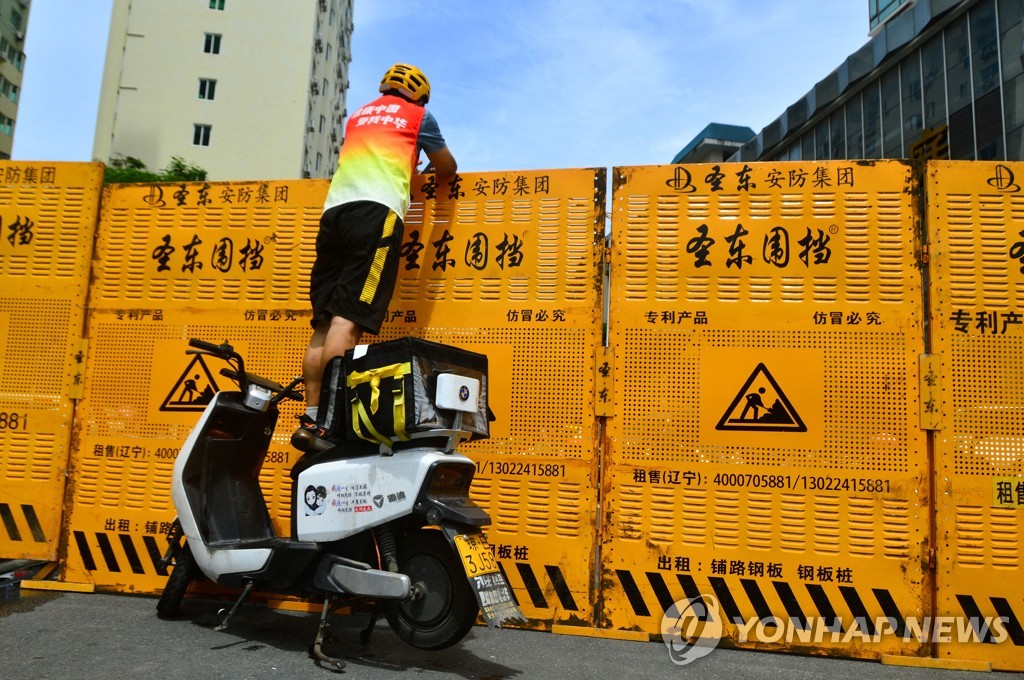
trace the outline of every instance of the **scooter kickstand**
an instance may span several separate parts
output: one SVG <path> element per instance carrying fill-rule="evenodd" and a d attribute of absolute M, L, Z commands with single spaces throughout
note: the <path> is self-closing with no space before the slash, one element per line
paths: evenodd
<path fill-rule="evenodd" d="M 250 580 L 245 586 L 241 595 L 224 617 L 219 625 L 218 625 L 213 629 L 217 631 L 223 631 L 227 629 L 230 620 L 251 591 L 254 586 L 254 581 Z M 221 609 L 218 613 L 223 614 L 225 610 Z"/>
<path fill-rule="evenodd" d="M 332 670 L 341 671 L 345 668 L 345 663 L 342 659 L 325 655 L 322 651 L 323 642 L 327 632 L 327 625 L 328 617 L 334 608 L 335 598 L 331 597 L 325 599 L 316 637 L 314 643 L 310 649 L 310 656 L 315 659 L 331 667 Z"/>

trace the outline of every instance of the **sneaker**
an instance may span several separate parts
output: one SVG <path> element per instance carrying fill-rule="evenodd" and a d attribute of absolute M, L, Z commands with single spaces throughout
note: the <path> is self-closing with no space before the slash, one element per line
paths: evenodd
<path fill-rule="evenodd" d="M 328 440 L 326 431 L 317 425 L 315 421 L 306 414 L 297 416 L 301 424 L 291 436 L 291 444 L 298 450 L 309 453 L 319 453 L 334 448 L 335 444 Z"/>

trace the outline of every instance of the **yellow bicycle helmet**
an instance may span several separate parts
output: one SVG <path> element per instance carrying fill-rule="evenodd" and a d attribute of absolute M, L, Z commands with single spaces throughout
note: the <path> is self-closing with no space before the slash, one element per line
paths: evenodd
<path fill-rule="evenodd" d="M 425 104 L 429 100 L 430 92 L 430 84 L 424 73 L 416 67 L 408 64 L 398 63 L 389 68 L 382 78 L 379 89 L 381 93 L 390 90 L 396 90 L 413 101 Z"/>

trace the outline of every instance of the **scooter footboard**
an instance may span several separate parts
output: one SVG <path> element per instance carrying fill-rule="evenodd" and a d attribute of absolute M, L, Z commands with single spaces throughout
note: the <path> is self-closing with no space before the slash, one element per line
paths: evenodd
<path fill-rule="evenodd" d="M 494 552 L 483 533 L 471 526 L 449 522 L 442 522 L 440 526 L 445 536 L 459 557 L 480 607 L 480 613 L 489 627 L 497 628 L 506 623 L 526 623 L 527 621 L 520 610 L 506 578 L 494 556 Z"/>

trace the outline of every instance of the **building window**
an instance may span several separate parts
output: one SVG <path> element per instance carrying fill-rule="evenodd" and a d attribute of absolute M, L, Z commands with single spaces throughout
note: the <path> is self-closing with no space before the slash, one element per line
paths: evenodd
<path fill-rule="evenodd" d="M 10 137 L 13 133 L 14 120 L 5 116 L 0 115 L 0 132 Z"/>
<path fill-rule="evenodd" d="M 210 9 L 219 10 L 224 10 L 225 4 L 225 0 L 210 0 L 209 5 Z"/>
<path fill-rule="evenodd" d="M 845 113 L 841 107 L 830 116 L 830 133 L 831 137 L 830 146 L 830 159 L 835 160 L 841 160 L 847 158 L 845 146 L 846 137 L 845 122 Z"/>
<path fill-rule="evenodd" d="M 878 159 L 882 157 L 881 134 L 881 117 L 880 82 L 876 81 L 865 88 L 862 95 L 863 101 L 864 157 L 868 159 Z"/>
<path fill-rule="evenodd" d="M 1024 129 L 1018 129 L 1011 132 L 1007 135 L 1007 154 L 1009 158 L 1024 158 Z"/>
<path fill-rule="evenodd" d="M 215 98 L 216 80 L 208 79 L 199 79 L 199 88 L 198 95 L 199 99 L 212 100 Z"/>
<path fill-rule="evenodd" d="M 24 58 L 24 54 L 10 43 L 7 39 L 0 37 L 0 62 L 4 58 L 13 63 L 16 69 L 20 72 L 23 68 Z"/>
<path fill-rule="evenodd" d="M 976 160 L 1004 160 L 1003 137 L 1003 127 L 1001 99 L 1001 94 L 998 89 L 990 92 L 978 98 L 975 102 L 974 108 L 975 114 L 975 142 L 977 149 Z"/>
<path fill-rule="evenodd" d="M 204 50 L 205 53 L 216 54 L 220 54 L 221 38 L 221 34 L 205 33 Z"/>
<path fill-rule="evenodd" d="M 1024 73 L 1003 84 L 1003 89 L 1005 122 L 1008 130 L 1015 130 L 1024 126 Z M 1011 152 L 1008 158 L 1015 159 L 1024 159 L 1024 156 L 1016 156 Z"/>
<path fill-rule="evenodd" d="M 830 154 L 829 122 L 827 118 L 820 121 L 815 129 L 815 160 L 830 160 Z"/>
<path fill-rule="evenodd" d="M 902 93 L 903 148 L 902 157 L 907 158 L 911 157 L 910 146 L 921 139 L 924 126 L 921 65 L 919 52 L 914 52 L 902 61 L 900 67 L 900 85 Z"/>
<path fill-rule="evenodd" d="M 946 72 L 948 110 L 951 115 L 971 103 L 971 73 L 968 43 L 967 16 L 962 16 L 945 30 Z"/>
<path fill-rule="evenodd" d="M 211 128 L 212 126 L 203 124 L 194 124 L 193 145 L 198 146 L 210 146 Z"/>
<path fill-rule="evenodd" d="M 846 147 L 847 157 L 853 159 L 863 158 L 863 127 L 862 118 L 861 97 L 857 94 L 846 106 Z"/>
<path fill-rule="evenodd" d="M 870 28 L 873 29 L 877 26 L 882 23 L 898 9 L 909 1 L 907 0 L 869 0 L 869 14 Z"/>
<path fill-rule="evenodd" d="M 815 146 L 814 132 L 810 131 L 801 137 L 801 149 L 800 156 L 801 160 L 814 160 Z"/>
<path fill-rule="evenodd" d="M 949 148 L 949 159 L 954 160 L 975 160 L 974 125 L 972 106 L 966 106 L 950 114 L 949 118 L 947 136 Z"/>
<path fill-rule="evenodd" d="M 891 69 L 882 76 L 881 85 L 882 125 L 882 157 L 887 158 L 902 158 L 902 126 L 900 90 L 900 75 L 898 66 Z"/>
<path fill-rule="evenodd" d="M 921 49 L 922 72 L 924 84 L 924 105 L 925 127 L 929 128 L 938 127 L 946 124 L 946 96 L 945 73 L 942 39 L 942 35 L 938 34 Z"/>
<path fill-rule="evenodd" d="M 999 61 L 995 8 L 993 2 L 980 2 L 970 13 L 970 36 L 972 49 L 971 56 L 974 80 L 974 99 L 997 88 L 1000 82 Z"/>
<path fill-rule="evenodd" d="M 1002 77 L 1004 82 L 1024 72 L 1020 57 L 1020 48 L 1024 31 L 1022 27 L 1022 9 L 1019 3 L 1004 2 L 998 2 L 998 22 L 1000 33 L 1000 42 L 1002 69 Z"/>

